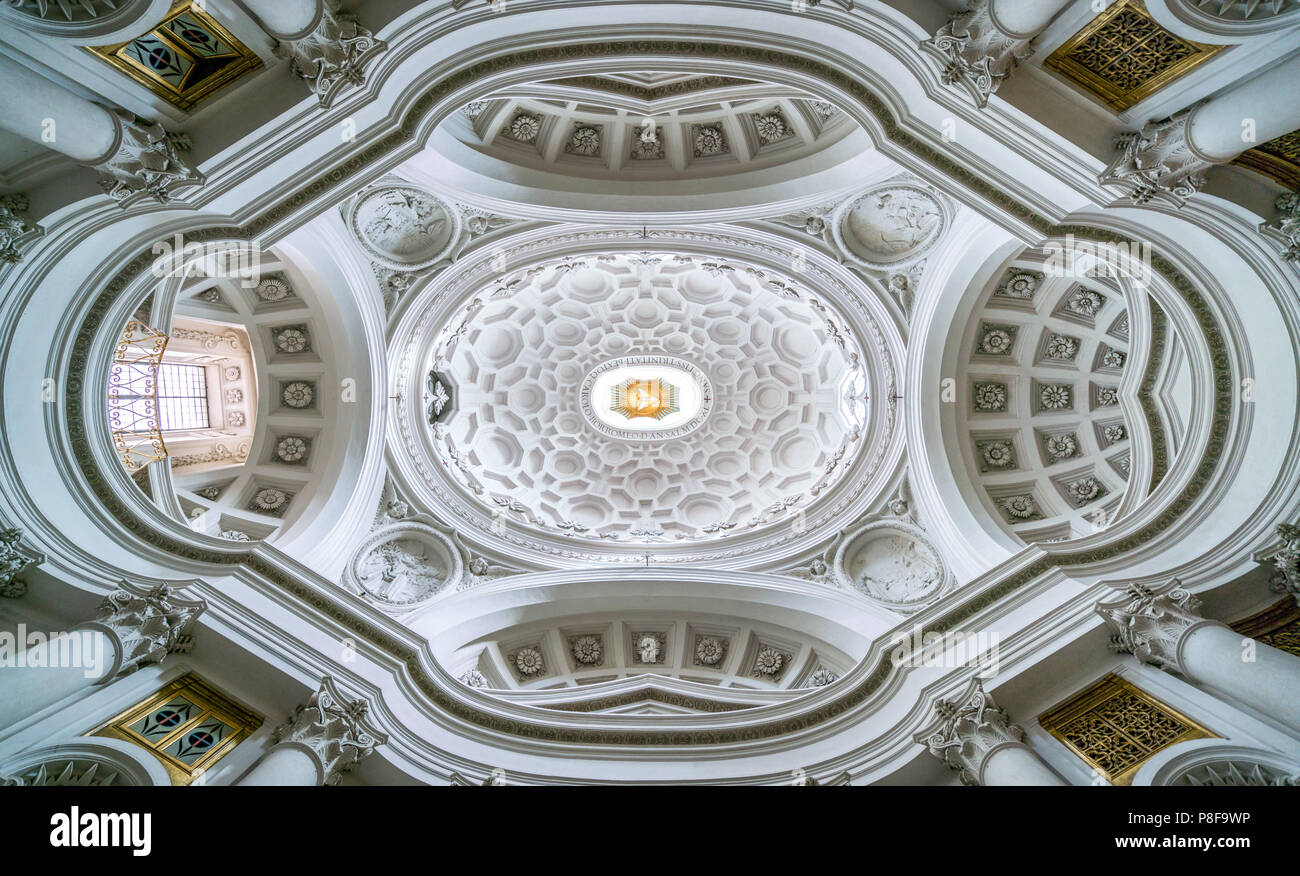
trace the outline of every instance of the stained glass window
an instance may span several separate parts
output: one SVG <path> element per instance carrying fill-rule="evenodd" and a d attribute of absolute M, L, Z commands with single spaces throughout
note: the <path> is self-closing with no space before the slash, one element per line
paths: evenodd
<path fill-rule="evenodd" d="M 149 32 L 127 42 L 108 46 L 87 46 L 88 50 L 181 109 L 187 109 L 222 87 L 261 65 L 260 59 L 195 3 L 183 3 Z"/>
<path fill-rule="evenodd" d="M 189 784 L 223 757 L 262 724 L 263 718 L 234 703 L 193 674 L 186 674 L 87 734 L 124 740 L 146 748 L 163 763 L 175 785 Z"/>

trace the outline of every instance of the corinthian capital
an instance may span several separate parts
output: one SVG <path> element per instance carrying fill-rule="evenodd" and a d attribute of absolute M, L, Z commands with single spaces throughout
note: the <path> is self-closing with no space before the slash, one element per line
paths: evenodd
<path fill-rule="evenodd" d="M 1282 544 L 1270 554 L 1276 569 L 1270 580 L 1273 591 L 1288 593 L 1300 603 L 1300 525 L 1278 524 L 1277 532 Z"/>
<path fill-rule="evenodd" d="M 317 760 L 326 785 L 335 785 L 377 746 L 387 742 L 387 737 L 367 722 L 368 703 L 363 699 L 348 700 L 342 695 L 332 678 L 327 676 L 305 706 L 299 706 L 285 723 L 276 728 L 273 735 L 277 743 L 295 743 L 309 750 Z"/>
<path fill-rule="evenodd" d="M 125 208 L 140 199 L 152 197 L 161 204 L 173 199 L 178 189 L 201 185 L 206 179 L 179 154 L 190 149 L 189 135 L 168 133 L 160 124 L 140 120 L 128 112 L 117 110 L 112 113 L 116 128 L 116 141 L 112 149 L 100 159 L 86 164 L 100 173 L 100 186 L 107 195 Z"/>
<path fill-rule="evenodd" d="M 1199 614 L 1200 600 L 1181 585 L 1177 578 L 1155 589 L 1131 584 L 1124 596 L 1116 600 L 1098 603 L 1095 608 L 1113 632 L 1112 647 L 1116 650 L 1131 653 L 1140 660 L 1165 670 L 1186 674 L 1179 658 L 1179 644 L 1185 634 L 1193 627 L 1210 623 Z"/>
<path fill-rule="evenodd" d="M 0 597 L 17 598 L 26 593 L 27 587 L 25 580 L 21 577 L 23 572 L 30 567 L 44 562 L 46 556 L 22 545 L 22 532 L 17 529 L 12 528 L 0 530 Z"/>
<path fill-rule="evenodd" d="M 195 620 L 206 608 L 205 601 L 184 599 L 174 595 L 165 584 L 146 589 L 122 581 L 117 589 L 109 593 L 101 603 L 97 616 L 84 626 L 105 632 L 117 642 L 119 661 L 115 677 L 129 674 L 149 663 L 161 662 L 170 653 L 186 653 L 193 648 L 193 639 L 188 631 Z"/>
<path fill-rule="evenodd" d="M 364 84 L 363 68 L 374 56 L 386 48 L 386 44 L 357 22 L 354 16 L 340 11 L 339 0 L 324 0 L 319 19 L 315 27 L 303 37 L 280 38 L 275 50 L 276 56 L 289 61 L 293 72 L 306 81 L 319 100 L 322 107 L 327 107 L 344 86 Z"/>
<path fill-rule="evenodd" d="M 1263 232 L 1278 239 L 1284 247 L 1283 257 L 1289 261 L 1300 261 L 1300 192 L 1289 192 L 1277 197 L 1274 205 L 1278 214 L 1271 222 L 1265 223 L 1260 227 Z"/>
<path fill-rule="evenodd" d="M 1116 139 L 1115 146 L 1119 153 L 1098 180 L 1102 183 L 1116 185 L 1124 189 L 1136 203 L 1145 203 L 1153 199 L 1161 199 L 1179 207 L 1206 183 L 1204 171 L 1215 164 L 1192 147 L 1187 135 L 1187 122 L 1193 111 L 1189 109 L 1163 120 L 1149 122 L 1138 132 L 1127 132 Z"/>
<path fill-rule="evenodd" d="M 967 88 L 979 107 L 983 107 L 1005 78 L 1032 53 L 1031 38 L 1006 33 L 999 28 L 989 11 L 992 0 L 973 0 L 969 10 L 952 14 L 948 22 L 932 39 L 922 42 L 922 47 L 938 57 L 944 64 L 942 79 L 945 84 L 959 84 Z"/>
<path fill-rule="evenodd" d="M 43 231 L 40 226 L 30 223 L 24 214 L 29 206 L 28 200 L 24 195 L 16 193 L 0 197 L 0 263 L 15 263 L 21 260 L 20 245 L 26 238 L 39 236 Z"/>
<path fill-rule="evenodd" d="M 966 785 L 980 785 L 983 762 L 994 750 L 1009 745 L 1021 745 L 1025 734 L 1023 728 L 1013 722 L 1005 710 L 997 706 L 982 686 L 982 680 L 976 676 L 958 700 L 939 700 L 935 705 L 936 720 L 913 738 L 924 745 L 932 754 L 960 773 L 961 782 Z"/>

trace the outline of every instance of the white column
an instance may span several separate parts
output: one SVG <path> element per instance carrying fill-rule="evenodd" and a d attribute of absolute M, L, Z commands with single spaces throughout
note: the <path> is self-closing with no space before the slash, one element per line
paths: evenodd
<path fill-rule="evenodd" d="M 138 121 L 134 115 L 123 110 L 111 110 L 77 96 L 10 59 L 0 56 L 0 127 L 43 146 L 57 150 L 99 172 L 101 189 L 125 208 L 143 198 L 152 198 L 161 203 L 172 199 L 177 189 L 202 185 L 204 177 L 179 154 L 191 147 L 187 135 L 168 133 L 160 124 Z"/>
<path fill-rule="evenodd" d="M 1218 689 L 1291 727 L 1300 729 L 1300 658 L 1244 636 L 1223 625 L 1211 624 L 1194 627 L 1188 632 L 1179 647 L 1183 672 L 1190 681 Z"/>
<path fill-rule="evenodd" d="M 1294 728 L 1300 729 L 1300 658 L 1238 634 L 1222 623 L 1199 616 L 1200 601 L 1175 579 L 1160 588 L 1131 587 L 1123 599 L 1098 604 L 1097 609 L 1115 634 L 1113 640 L 1116 648 L 1133 654 L 1144 662 L 1181 675 L 1196 684 L 1212 687 Z"/>
<path fill-rule="evenodd" d="M 986 786 L 1048 786 L 1065 784 L 1032 749 L 1023 743 L 1005 745 L 993 750 L 985 756 L 982 766 L 982 780 L 980 784 Z"/>
<path fill-rule="evenodd" d="M 5 668 L 0 675 L 0 728 L 6 728 L 80 691 L 88 692 L 91 687 L 109 679 L 118 661 L 115 643 L 111 637 L 99 630 L 80 630 L 51 636 L 43 631 L 30 631 L 20 623 L 16 637 L 17 653 L 6 655 Z M 0 634 L 0 650 L 6 650 L 8 633 Z M 40 636 L 29 648 L 26 643 L 31 636 Z"/>
<path fill-rule="evenodd" d="M 328 675 L 306 705 L 300 705 L 285 723 L 276 728 L 273 735 L 276 745 L 236 784 L 245 785 L 335 785 L 377 746 L 387 741 L 386 735 L 378 731 L 367 719 L 369 704 L 363 699 L 348 700 Z"/>
<path fill-rule="evenodd" d="M 1300 127 L 1300 55 L 1295 55 L 1269 71 L 1244 82 L 1214 98 L 1165 119 L 1149 121 L 1140 131 L 1123 133 L 1116 139 L 1117 154 L 1098 181 L 1119 186 L 1138 204 L 1157 198 L 1179 207 L 1206 184 L 1205 172 L 1215 165 L 1228 162 L 1242 152 Z"/>
<path fill-rule="evenodd" d="M 296 746 L 279 744 L 272 747 L 238 783 L 239 785 L 260 786 L 314 786 L 322 784 L 322 777 L 317 759 L 306 750 Z"/>
<path fill-rule="evenodd" d="M 206 605 L 203 601 L 177 598 L 163 584 L 146 590 L 123 582 L 102 601 L 96 617 L 64 635 L 57 634 L 42 642 L 32 641 L 32 647 L 24 647 L 0 675 L 0 728 L 8 726 L 71 695 L 132 672 L 149 663 L 161 662 L 168 654 L 187 651 L 193 646 L 188 630 Z M 20 637 L 24 646 L 32 637 L 20 623 Z M 9 643 L 0 637 L 0 651 Z"/>
<path fill-rule="evenodd" d="M 116 147 L 119 134 L 116 120 L 106 108 L 78 96 L 11 59 L 0 55 L 0 81 L 5 85 L 0 91 L 0 127 L 31 141 L 63 153 L 80 162 L 105 161 Z"/>
<path fill-rule="evenodd" d="M 1226 163 L 1244 151 L 1300 128 L 1300 55 L 1295 55 L 1273 68 L 1242 83 L 1191 111 L 1187 124 L 1187 138 L 1191 147 L 1212 163 Z M 1243 140 L 1245 133 L 1253 133 L 1253 139 Z"/>
<path fill-rule="evenodd" d="M 268 34 L 277 38 L 300 37 L 315 24 L 321 9 L 321 0 L 244 0 L 244 5 L 255 14 Z"/>
<path fill-rule="evenodd" d="M 996 25 L 1006 34 L 1019 36 L 1026 39 L 1034 36 L 1040 31 L 1063 9 L 1070 4 L 1073 0 L 993 0 L 991 8 L 991 16 Z"/>
<path fill-rule="evenodd" d="M 935 706 L 936 719 L 913 738 L 953 769 L 958 770 L 963 784 L 984 786 L 1061 785 L 1067 784 L 1044 763 L 1024 741 L 1024 729 L 1013 722 L 1006 711 L 998 707 L 983 689 L 981 679 L 975 677 L 957 700 L 939 700 Z"/>

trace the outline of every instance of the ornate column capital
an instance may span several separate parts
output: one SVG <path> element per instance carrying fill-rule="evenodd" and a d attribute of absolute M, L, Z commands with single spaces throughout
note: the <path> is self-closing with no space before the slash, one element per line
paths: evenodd
<path fill-rule="evenodd" d="M 1199 613 L 1200 601 L 1175 578 L 1158 588 L 1130 585 L 1123 597 L 1109 601 L 1099 601 L 1095 607 L 1112 631 L 1112 646 L 1115 650 L 1133 654 L 1141 661 L 1171 672 L 1187 675 L 1180 656 L 1181 643 L 1193 628 L 1218 622 L 1205 619 Z"/>
<path fill-rule="evenodd" d="M 17 528 L 0 529 L 0 597 L 17 598 L 25 594 L 28 588 L 21 574 L 30 567 L 45 562 L 45 555 L 22 545 L 22 532 Z"/>
<path fill-rule="evenodd" d="M 23 215 L 29 208 L 29 201 L 25 195 L 17 193 L 0 196 L 0 263 L 15 263 L 21 260 L 20 244 L 31 238 L 37 237 L 44 233 L 43 228 L 27 221 L 27 217 Z"/>
<path fill-rule="evenodd" d="M 1269 553 L 1268 558 L 1272 559 L 1276 570 L 1269 580 L 1273 591 L 1290 594 L 1300 605 L 1300 525 L 1278 524 L 1277 533 L 1281 541 L 1281 545 Z M 1293 195 L 1297 200 L 1300 204 L 1300 197 Z"/>
<path fill-rule="evenodd" d="M 1289 261 L 1300 261 L 1300 192 L 1289 192 L 1278 196 L 1273 204 L 1279 214 L 1271 221 L 1263 224 L 1259 227 L 1265 234 L 1278 240 L 1283 247 L 1283 258 Z"/>
<path fill-rule="evenodd" d="M 954 700 L 939 700 L 935 706 L 936 718 L 927 728 L 914 736 L 916 741 L 925 745 L 932 754 L 960 773 L 961 782 L 966 785 L 981 785 L 983 781 L 983 766 L 989 755 L 998 749 L 1011 745 L 1022 746 L 1025 733 L 1022 727 L 1012 721 L 1007 712 L 996 705 L 990 695 L 983 690 L 982 679 L 975 677 L 961 696 Z"/>
<path fill-rule="evenodd" d="M 1140 131 L 1123 133 L 1114 141 L 1118 154 L 1099 178 L 1099 183 L 1120 186 L 1137 203 L 1142 204 L 1158 198 L 1179 208 L 1206 183 L 1204 171 L 1215 164 L 1200 154 L 1190 142 L 1187 135 L 1188 123 L 1194 111 L 1194 107 L 1162 120 L 1150 120 Z"/>
<path fill-rule="evenodd" d="M 193 648 L 193 639 L 188 631 L 195 620 L 207 607 L 205 601 L 185 599 L 175 595 L 166 584 L 146 589 L 124 581 L 101 602 L 96 618 L 81 626 L 105 632 L 117 642 L 118 659 L 115 669 L 108 677 L 119 677 L 129 674 L 150 663 L 162 662 L 169 653 L 188 653 Z"/>
<path fill-rule="evenodd" d="M 359 24 L 353 15 L 340 11 L 339 0 L 324 0 L 316 26 L 304 35 L 293 37 L 279 37 L 274 52 L 276 56 L 290 62 L 291 68 L 296 75 L 305 80 L 317 96 L 322 107 L 327 107 L 346 85 L 360 86 L 364 83 L 364 66 L 377 54 L 387 48 L 386 43 L 375 38 L 372 32 Z"/>
<path fill-rule="evenodd" d="M 941 77 L 945 85 L 960 84 L 968 90 L 978 106 L 983 107 L 1005 78 L 1011 74 L 1021 61 L 1032 55 L 1032 38 L 1008 33 L 1000 29 L 991 13 L 991 0 L 972 0 L 970 9 L 950 15 L 948 23 L 937 32 L 934 37 L 921 43 L 921 47 L 937 57 L 944 65 Z"/>
<path fill-rule="evenodd" d="M 369 705 L 364 699 L 347 700 L 331 677 L 327 676 L 305 706 L 299 706 L 289 718 L 273 732 L 276 743 L 295 743 L 309 751 L 316 758 L 326 785 L 335 785 L 376 747 L 387 742 L 387 736 L 376 729 L 367 719 Z"/>
<path fill-rule="evenodd" d="M 85 164 L 100 172 L 100 186 L 107 195 L 125 208 L 144 198 L 151 197 L 164 204 L 174 198 L 176 190 L 204 184 L 205 178 L 179 154 L 192 148 L 189 135 L 169 133 L 159 124 L 141 120 L 125 110 L 111 110 L 116 128 L 116 139 L 113 147 L 101 158 Z"/>

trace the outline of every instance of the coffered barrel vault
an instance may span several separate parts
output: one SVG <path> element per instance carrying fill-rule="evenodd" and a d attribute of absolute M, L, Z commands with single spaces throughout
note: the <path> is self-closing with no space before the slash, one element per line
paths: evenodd
<path fill-rule="evenodd" d="M 1298 589 L 1294 524 L 1300 516 L 1300 315 L 1292 196 L 1247 156 L 1288 135 L 1285 115 L 1257 120 L 1258 150 L 1225 146 L 1227 109 L 1285 76 L 1298 44 L 1288 4 L 1090 3 L 993 0 L 901 10 L 870 4 L 544 4 L 205 3 L 201 14 L 231 58 L 165 93 L 121 66 L 148 35 L 176 51 L 191 25 L 182 4 L 6 4 L 0 154 L 0 331 L 4 339 L 0 451 L 0 637 L 69 631 L 99 670 L 28 662 L 0 676 L 0 784 L 563 784 L 567 783 L 1280 784 L 1300 774 L 1299 675 L 1278 602 Z M 122 339 L 128 323 L 157 343 L 149 356 Z M 27 639 L 21 653 L 58 658 L 49 638 Z"/>

